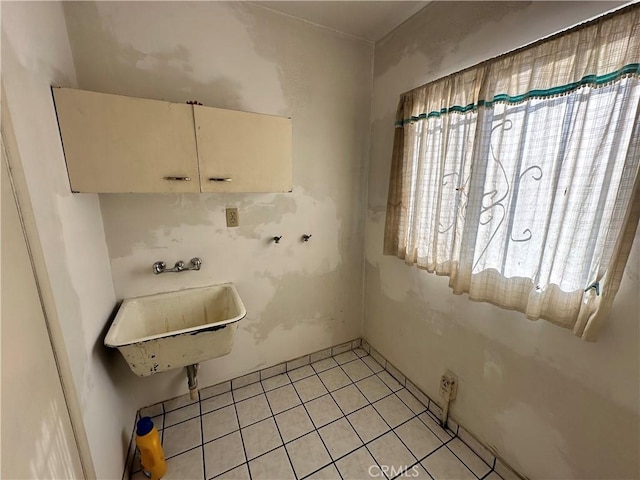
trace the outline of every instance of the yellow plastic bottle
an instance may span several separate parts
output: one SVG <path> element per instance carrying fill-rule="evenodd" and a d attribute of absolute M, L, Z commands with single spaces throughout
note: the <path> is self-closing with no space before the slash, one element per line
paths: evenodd
<path fill-rule="evenodd" d="M 166 474 L 166 466 L 164 454 L 158 432 L 154 426 L 150 417 L 143 417 L 137 422 L 136 437 L 136 443 L 141 455 L 141 463 L 145 475 L 152 480 L 159 480 Z"/>

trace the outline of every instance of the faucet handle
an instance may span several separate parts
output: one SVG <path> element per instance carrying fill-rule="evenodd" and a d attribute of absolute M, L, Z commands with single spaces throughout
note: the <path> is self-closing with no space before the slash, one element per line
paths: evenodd
<path fill-rule="evenodd" d="M 198 270 L 200 270 L 202 264 L 202 260 L 199 258 L 197 257 L 190 259 L 191 269 Z"/>
<path fill-rule="evenodd" d="M 181 260 L 176 262 L 174 267 L 178 272 L 182 271 L 186 269 L 184 261 Z"/>
<path fill-rule="evenodd" d="M 158 274 L 162 273 L 165 269 L 166 267 L 166 263 L 162 261 L 158 261 L 153 264 L 153 272 L 154 274 Z"/>

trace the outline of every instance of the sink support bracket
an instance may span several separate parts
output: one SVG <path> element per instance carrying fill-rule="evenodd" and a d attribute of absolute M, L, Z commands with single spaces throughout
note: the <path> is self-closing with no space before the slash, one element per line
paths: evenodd
<path fill-rule="evenodd" d="M 191 400 L 198 400 L 198 388 L 197 375 L 199 364 L 193 364 L 186 367 L 187 372 L 188 386 Z"/>

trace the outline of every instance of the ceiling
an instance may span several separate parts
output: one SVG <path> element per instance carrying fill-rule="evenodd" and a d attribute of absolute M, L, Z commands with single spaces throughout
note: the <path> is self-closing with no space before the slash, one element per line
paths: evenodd
<path fill-rule="evenodd" d="M 380 40 L 387 34 L 426 5 L 429 1 L 406 1 L 402 0 L 388 1 L 332 1 L 313 0 L 309 1 L 260 1 L 252 2 L 261 6 L 343 32 L 373 42 Z"/>

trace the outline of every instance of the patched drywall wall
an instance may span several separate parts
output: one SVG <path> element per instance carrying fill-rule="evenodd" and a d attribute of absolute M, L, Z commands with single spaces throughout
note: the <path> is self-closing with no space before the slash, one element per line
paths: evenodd
<path fill-rule="evenodd" d="M 199 373 L 199 385 L 206 386 L 361 336 L 362 317 L 364 216 L 373 52 L 372 44 L 244 2 L 69 2 L 64 9 L 80 89 L 181 102 L 198 99 L 204 105 L 292 117 L 293 127 L 293 194 L 99 195 L 117 299 L 228 281 L 235 283 L 248 311 L 238 330 L 233 350 L 228 356 L 202 363 Z M 134 377 L 133 392 L 140 406 L 186 393 L 186 375 L 179 370 L 141 379 Z M 162 259 L 169 265 L 180 259 L 187 261 L 196 255 L 204 259 L 201 272 L 152 275 L 151 264 Z M 225 207 L 238 207 L 240 227 L 226 228 Z M 284 235 L 278 246 L 270 240 L 275 235 Z M 313 235 L 308 244 L 300 241 L 303 234 Z"/>
<path fill-rule="evenodd" d="M 530 478 L 639 478 L 639 407 L 640 360 L 639 343 L 640 240 L 638 235 L 610 319 L 596 343 L 587 343 L 546 321 L 530 322 L 520 314 L 451 294 L 447 280 L 406 265 L 400 259 L 381 255 L 396 106 L 401 93 L 570 26 L 616 6 L 613 2 L 434 2 L 375 46 L 371 144 L 366 232 L 365 303 L 364 336 L 378 350 L 434 399 L 439 398 L 439 377 L 449 368 L 459 376 L 458 396 L 452 405 L 451 414 L 513 467 Z"/>
<path fill-rule="evenodd" d="M 75 86 L 76 80 L 61 2 L 2 2 L 2 79 L 7 103 L 1 107 L 9 109 L 41 243 L 71 369 L 98 478 L 119 478 L 122 474 L 126 449 L 131 433 L 131 422 L 136 408 L 129 399 L 127 382 L 114 382 L 113 377 L 125 370 L 102 345 L 104 331 L 115 303 L 115 298 L 99 203 L 97 195 L 71 195 L 50 88 L 52 84 Z"/>

